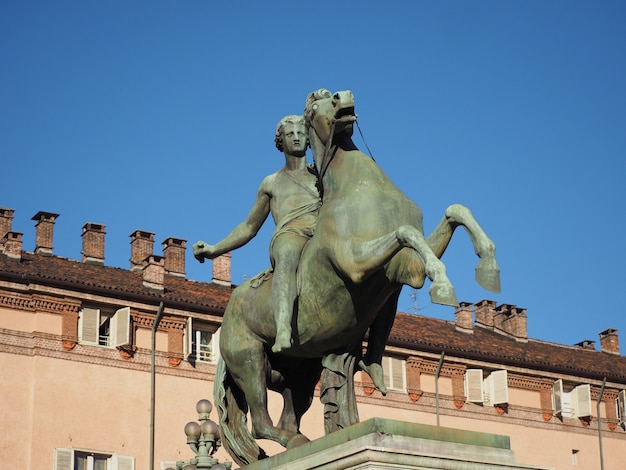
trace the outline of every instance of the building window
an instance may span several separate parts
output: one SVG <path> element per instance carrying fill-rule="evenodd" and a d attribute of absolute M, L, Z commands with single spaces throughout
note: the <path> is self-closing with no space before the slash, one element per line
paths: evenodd
<path fill-rule="evenodd" d="M 383 367 L 385 384 L 388 389 L 393 390 L 406 391 L 406 379 L 405 360 L 389 356 L 383 356 Z"/>
<path fill-rule="evenodd" d="M 58 448 L 54 450 L 54 470 L 134 470 L 135 466 L 134 458 L 113 453 L 108 453 L 96 451 L 90 451 L 74 449 L 62 449 Z"/>
<path fill-rule="evenodd" d="M 572 449 L 572 466 L 577 466 L 578 464 L 578 456 L 579 450 L 576 449 Z"/>
<path fill-rule="evenodd" d="M 117 310 L 109 308 L 103 308 L 85 307 L 80 311 L 79 318 L 79 338 L 81 343 L 106 347 L 117 347 L 129 344 L 130 340 L 130 308 L 126 307 Z"/>
<path fill-rule="evenodd" d="M 189 317 L 187 324 L 185 335 L 186 337 L 185 342 L 187 359 L 191 362 L 197 361 L 199 362 L 216 363 L 219 358 L 219 329 L 215 330 L 215 326 L 208 325 Z"/>
<path fill-rule="evenodd" d="M 575 386 L 564 384 L 562 380 L 558 378 L 553 385 L 553 392 L 552 396 L 554 415 L 562 418 L 565 417 L 571 418 L 576 417 L 581 418 L 591 416 L 592 409 L 590 385 L 586 384 Z"/>
<path fill-rule="evenodd" d="M 499 370 L 493 371 L 483 380 L 483 369 L 467 369 L 465 375 L 465 394 L 468 402 L 491 405 L 502 405 L 508 403 L 508 375 L 506 370 Z"/>

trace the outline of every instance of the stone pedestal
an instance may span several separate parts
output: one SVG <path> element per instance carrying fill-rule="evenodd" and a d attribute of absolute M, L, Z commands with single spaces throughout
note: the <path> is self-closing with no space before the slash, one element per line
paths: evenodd
<path fill-rule="evenodd" d="M 514 455 L 510 448 L 510 438 L 505 436 L 375 418 L 326 436 L 301 446 L 247 466 L 242 469 L 249 470 L 305 470 L 309 469 L 330 470 L 359 469 L 359 470 L 416 469 L 476 470 L 481 469 L 546 469 L 542 467 L 530 466 L 516 463 Z"/>

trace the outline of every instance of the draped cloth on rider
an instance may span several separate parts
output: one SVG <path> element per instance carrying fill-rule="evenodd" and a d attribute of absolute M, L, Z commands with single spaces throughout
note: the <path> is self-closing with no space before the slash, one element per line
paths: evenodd
<path fill-rule="evenodd" d="M 303 238 L 310 239 L 313 235 L 315 231 L 315 224 L 317 217 L 317 213 L 322 204 L 322 200 L 318 200 L 292 210 L 277 224 L 270 243 L 270 259 L 272 266 L 250 279 L 250 283 L 251 287 L 258 287 L 264 282 L 272 277 L 273 272 L 274 260 L 273 251 L 276 240 L 280 235 L 287 233 L 292 233 Z M 309 215 L 315 215 L 314 218 L 302 216 Z"/>
<path fill-rule="evenodd" d="M 359 422 L 357 406 L 354 390 L 354 377 L 357 358 L 356 350 L 338 354 L 330 353 L 323 357 L 322 362 L 323 369 L 321 377 L 320 400 L 324 405 L 324 425 L 326 434 L 342 429 Z"/>

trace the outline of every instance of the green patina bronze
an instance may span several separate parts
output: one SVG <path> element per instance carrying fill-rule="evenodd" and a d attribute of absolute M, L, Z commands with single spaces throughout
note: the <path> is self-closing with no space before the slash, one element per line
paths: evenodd
<path fill-rule="evenodd" d="M 398 189 L 372 159 L 357 149 L 351 138 L 356 119 L 351 91 L 333 93 L 322 89 L 308 95 L 305 111 L 306 125 L 323 199 L 318 215 L 315 233 L 302 250 L 297 273 L 298 293 L 293 310 L 288 316 L 291 320 L 291 336 L 272 350 L 281 327 L 281 317 L 276 314 L 276 276 L 260 284 L 247 281 L 234 290 L 224 315 L 220 339 L 221 358 L 215 380 L 214 398 L 220 417 L 222 443 L 236 462 L 243 466 L 266 456 L 254 438 L 274 440 L 289 448 L 309 441 L 299 431 L 300 419 L 311 403 L 315 386 L 321 376 L 320 397 L 325 406 L 324 417 L 326 434 L 358 423 L 353 377 L 356 370 L 365 369 L 380 390 L 385 393 L 382 360 L 385 345 L 395 317 L 398 298 L 403 284 L 421 289 L 427 277 L 432 281 L 429 291 L 432 302 L 456 306 L 458 302 L 440 259 L 457 227 L 462 226 L 467 230 L 480 261 L 476 269 L 476 280 L 486 289 L 499 292 L 499 270 L 495 257 L 495 247 L 465 206 L 451 205 L 432 234 L 424 239 L 421 210 Z M 285 404 L 280 420 L 274 426 L 267 410 L 267 387 L 282 394 Z M 216 248 L 199 241 L 193 248 L 197 259 L 216 256 Z M 369 329 L 368 351 L 362 356 L 361 343 Z M 248 432 L 246 415 L 249 408 L 253 433 Z"/>

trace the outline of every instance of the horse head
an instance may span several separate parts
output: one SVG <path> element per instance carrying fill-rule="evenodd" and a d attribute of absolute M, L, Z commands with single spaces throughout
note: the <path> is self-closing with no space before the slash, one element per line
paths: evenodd
<path fill-rule="evenodd" d="M 357 118 L 354 109 L 354 98 L 352 92 L 348 90 L 332 93 L 326 89 L 320 89 L 308 95 L 304 112 L 309 138 L 318 170 L 323 166 L 319 159 L 325 159 L 329 149 L 333 143 L 345 149 L 354 148 L 352 141 L 353 125 Z"/>

